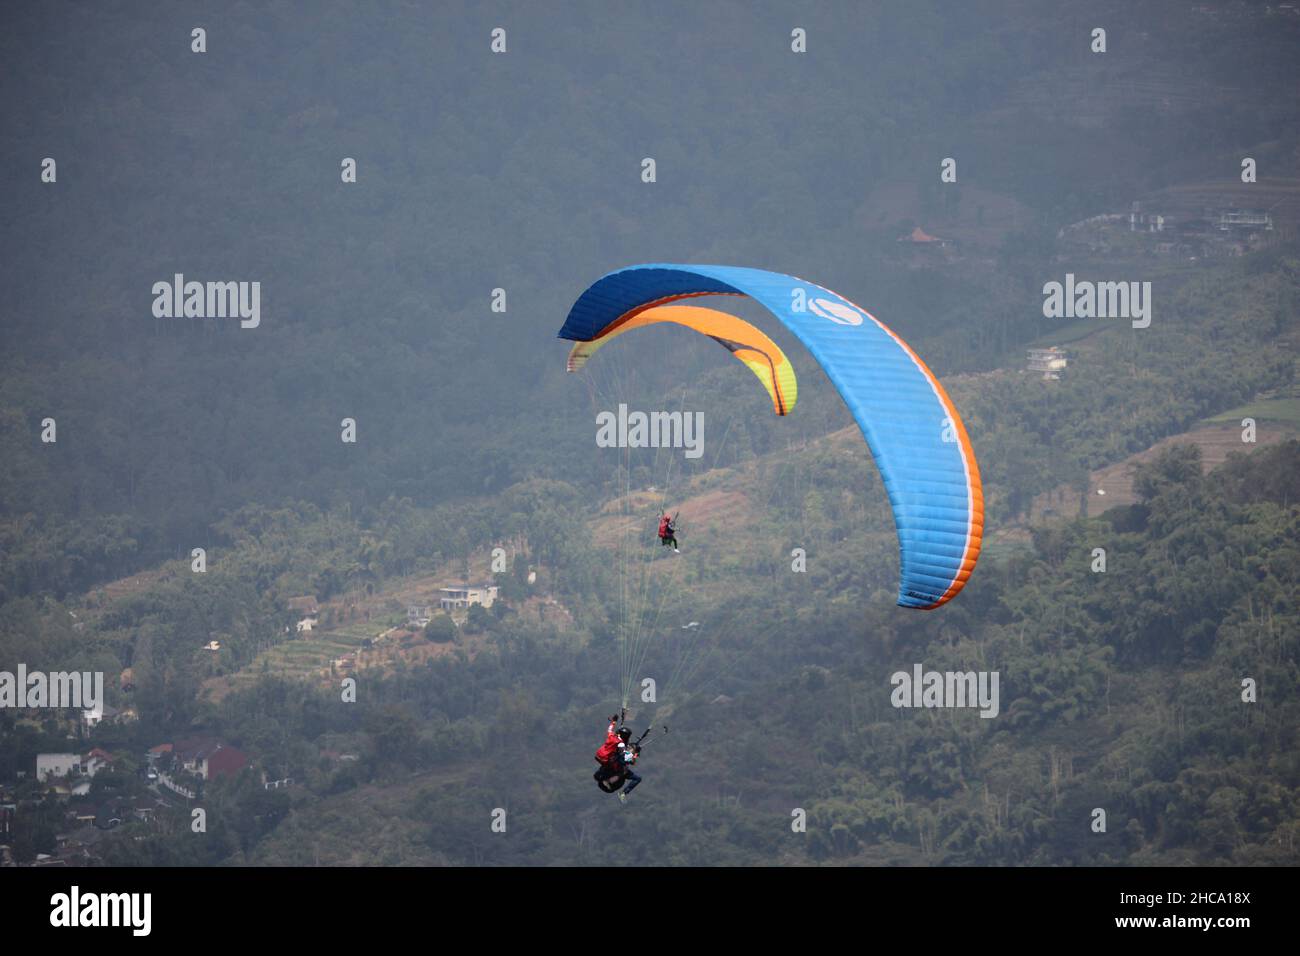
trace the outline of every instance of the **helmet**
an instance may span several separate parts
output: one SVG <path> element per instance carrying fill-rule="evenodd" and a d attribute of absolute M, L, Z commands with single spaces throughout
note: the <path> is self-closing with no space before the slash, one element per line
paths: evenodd
<path fill-rule="evenodd" d="M 631 729 L 625 726 L 617 731 L 618 736 L 625 742 L 629 740 L 631 736 Z"/>

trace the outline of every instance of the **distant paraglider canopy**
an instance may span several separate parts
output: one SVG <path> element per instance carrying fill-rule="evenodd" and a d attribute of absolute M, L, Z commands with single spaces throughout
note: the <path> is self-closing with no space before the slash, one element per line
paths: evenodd
<path fill-rule="evenodd" d="M 750 296 L 768 309 L 806 346 L 839 392 L 858 424 L 877 464 L 892 507 L 900 546 L 899 606 L 932 610 L 952 599 L 966 583 L 979 555 L 983 526 L 983 497 L 974 451 L 957 410 L 937 379 L 906 343 L 871 314 L 828 289 L 792 276 L 742 267 L 647 264 L 612 272 L 589 287 L 574 304 L 558 336 L 577 342 L 570 353 L 569 371 L 578 369 L 604 344 L 621 333 L 661 322 L 673 322 L 711 336 L 750 368 L 769 392 L 777 415 L 788 414 L 796 402 L 795 378 L 787 357 L 766 335 L 742 319 L 709 309 L 667 305 L 677 300 L 713 295 Z"/>

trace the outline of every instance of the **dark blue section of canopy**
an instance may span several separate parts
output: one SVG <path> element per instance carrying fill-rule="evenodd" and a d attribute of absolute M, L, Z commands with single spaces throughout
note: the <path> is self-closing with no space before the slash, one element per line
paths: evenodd
<path fill-rule="evenodd" d="M 571 309 L 558 337 L 578 341 L 591 341 L 610 323 L 630 311 L 658 302 L 702 294 L 747 294 L 725 282 L 700 273 L 683 271 L 682 267 L 639 266 L 608 274 L 586 290 Z"/>

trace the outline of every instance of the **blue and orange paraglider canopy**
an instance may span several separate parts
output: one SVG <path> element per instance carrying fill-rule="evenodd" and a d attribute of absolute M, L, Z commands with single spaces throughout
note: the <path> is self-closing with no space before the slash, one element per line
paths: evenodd
<path fill-rule="evenodd" d="M 714 338 L 748 366 L 767 389 L 777 415 L 789 414 L 797 397 L 794 373 L 787 358 L 771 339 L 742 319 L 710 309 L 678 304 L 683 300 L 715 295 L 749 296 L 763 305 L 803 343 L 837 389 L 856 420 L 875 459 L 890 500 L 899 539 L 901 566 L 898 605 L 928 610 L 944 604 L 962 590 L 978 558 L 983 530 L 983 497 L 976 458 L 963 423 L 946 391 L 916 353 L 897 335 L 867 311 L 823 287 L 789 275 L 742 267 L 651 264 L 630 267 L 604 276 L 586 290 L 573 305 L 559 336 L 575 342 L 568 363 L 574 371 L 607 341 L 621 334 L 662 321 L 683 325 Z"/>

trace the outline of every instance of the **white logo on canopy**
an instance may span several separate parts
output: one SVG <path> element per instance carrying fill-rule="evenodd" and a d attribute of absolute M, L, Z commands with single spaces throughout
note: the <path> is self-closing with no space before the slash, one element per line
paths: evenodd
<path fill-rule="evenodd" d="M 864 321 L 864 317 L 859 311 L 848 305 L 823 298 L 817 298 L 809 301 L 809 308 L 814 314 L 842 325 L 859 326 Z"/>

